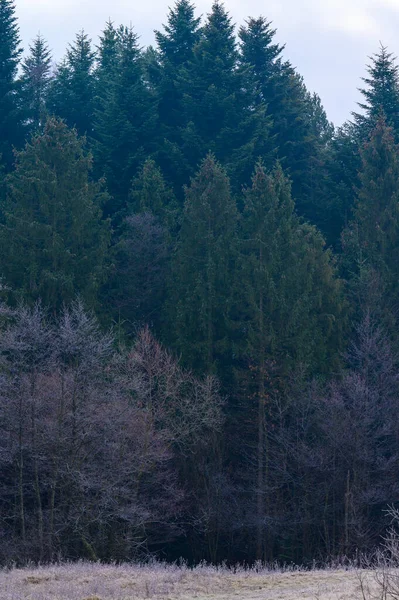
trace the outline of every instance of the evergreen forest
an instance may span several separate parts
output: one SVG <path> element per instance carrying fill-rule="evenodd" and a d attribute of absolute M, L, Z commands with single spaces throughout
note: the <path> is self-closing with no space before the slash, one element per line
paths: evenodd
<path fill-rule="evenodd" d="M 143 48 L 135 28 L 106 22 L 97 45 L 81 30 L 70 43 L 63 59 L 55 63 L 45 38 L 39 34 L 23 52 L 14 0 L 0 0 L 0 563 L 83 559 L 121 561 L 147 558 L 253 564 L 257 561 L 304 564 L 373 550 L 389 526 L 387 507 L 399 507 L 399 65 L 387 47 L 377 45 L 360 77 L 361 99 L 346 123 L 337 129 L 329 120 L 318 95 L 310 91 L 276 39 L 276 31 L 267 18 L 254 16 L 237 26 L 220 0 L 201 19 L 190 0 L 175 0 L 152 47 Z"/>

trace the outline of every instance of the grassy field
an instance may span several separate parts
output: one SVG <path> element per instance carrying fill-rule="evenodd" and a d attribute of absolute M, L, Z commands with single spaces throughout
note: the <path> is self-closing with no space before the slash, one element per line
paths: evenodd
<path fill-rule="evenodd" d="M 363 600 L 357 571 L 334 570 L 303 572 L 299 571 L 293 572 L 266 571 L 258 572 L 241 570 L 235 573 L 227 570 L 204 566 L 191 570 L 183 567 L 159 565 L 149 566 L 108 566 L 84 563 L 79 564 L 9 570 L 0 571 L 0 600 L 140 600 L 145 599 L 168 600 L 234 600 Z M 373 576 L 364 572 L 363 577 L 373 586 Z"/>

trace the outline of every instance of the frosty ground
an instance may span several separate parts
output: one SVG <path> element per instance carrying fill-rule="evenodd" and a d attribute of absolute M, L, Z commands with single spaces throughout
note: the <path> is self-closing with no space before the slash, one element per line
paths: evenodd
<path fill-rule="evenodd" d="M 140 600 L 144 599 L 169 600 L 233 600 L 355 600 L 364 598 L 361 590 L 359 574 L 356 570 L 290 571 L 264 570 L 259 572 L 240 570 L 233 572 L 225 569 L 203 566 L 192 570 L 182 567 L 158 564 L 147 566 L 138 566 L 126 565 L 118 566 L 81 563 L 57 566 L 6 570 L 0 571 L 0 600 Z M 374 578 L 372 574 L 362 572 L 363 585 L 374 588 Z"/>

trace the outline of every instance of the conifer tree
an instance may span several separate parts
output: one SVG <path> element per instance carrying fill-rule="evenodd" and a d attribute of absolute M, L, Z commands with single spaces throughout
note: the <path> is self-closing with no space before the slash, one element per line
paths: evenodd
<path fill-rule="evenodd" d="M 92 136 L 93 126 L 94 96 L 95 92 L 93 71 L 95 55 L 91 47 L 91 39 L 82 31 L 76 35 L 75 42 L 69 46 L 65 59 L 58 65 L 56 74 L 49 90 L 49 113 L 65 120 L 68 126 L 75 127 L 80 135 Z"/>
<path fill-rule="evenodd" d="M 398 247 L 399 231 L 399 149 L 395 142 L 393 129 L 388 126 L 383 117 L 380 117 L 372 133 L 370 140 L 364 144 L 361 150 L 362 165 L 359 174 L 359 187 L 357 188 L 353 219 L 344 232 L 342 238 L 343 252 L 342 262 L 347 277 L 352 280 L 352 286 L 360 303 L 367 304 L 371 299 L 371 293 L 367 291 L 367 297 L 361 297 L 360 287 L 364 289 L 363 279 L 378 281 L 379 308 L 375 306 L 369 307 L 391 326 L 395 320 L 395 305 L 397 301 L 399 274 L 399 251 Z"/>
<path fill-rule="evenodd" d="M 85 150 L 83 141 L 61 121 L 51 119 L 47 123 L 42 133 L 38 133 L 17 156 L 16 170 L 9 178 L 9 194 L 5 209 L 5 222 L 1 230 L 1 243 L 2 251 L 1 272 L 15 297 L 31 301 L 41 298 L 44 304 L 55 311 L 79 295 L 92 306 L 95 305 L 98 288 L 104 280 L 106 254 L 110 236 L 109 223 L 101 219 L 101 206 L 107 197 L 100 184 L 90 182 L 91 157 Z"/>
<path fill-rule="evenodd" d="M 112 205 L 107 207 L 107 212 L 114 214 L 125 209 L 132 180 L 140 164 L 151 151 L 155 127 L 155 112 L 154 99 L 144 80 L 142 52 L 138 44 L 137 37 L 132 28 L 120 27 L 117 32 L 118 58 L 115 73 L 110 78 L 97 107 L 95 119 L 95 137 L 94 150 L 97 172 L 106 177 L 108 188 L 113 198 Z"/>
<path fill-rule="evenodd" d="M 97 79 L 102 79 L 102 84 L 106 83 L 108 79 L 112 79 L 116 72 L 118 66 L 118 62 L 120 46 L 117 29 L 114 26 L 113 22 L 109 20 L 106 24 L 105 28 L 100 37 L 100 43 L 97 49 L 97 62 L 96 73 Z"/>
<path fill-rule="evenodd" d="M 295 214 L 290 185 L 279 165 L 270 176 L 262 164 L 258 164 L 253 178 L 252 187 L 246 191 L 244 212 L 242 222 L 242 240 L 239 279 L 244 309 L 243 314 L 247 311 L 249 334 L 246 338 L 248 344 L 260 351 L 250 352 L 254 356 L 266 352 L 269 358 L 274 357 L 285 369 L 293 366 L 293 362 L 299 361 L 312 369 L 323 370 L 328 365 L 329 352 L 335 352 L 330 336 L 331 327 L 339 313 L 337 305 L 339 286 L 335 278 L 335 269 L 331 254 L 324 250 L 324 240 L 315 228 L 300 221 Z"/>
<path fill-rule="evenodd" d="M 395 57 L 382 45 L 380 51 L 371 57 L 371 64 L 367 66 L 368 76 L 362 79 L 367 87 L 360 90 L 365 100 L 359 103 L 362 112 L 352 112 L 353 122 L 348 121 L 344 126 L 338 129 L 333 139 L 326 157 L 326 174 L 324 198 L 324 205 L 326 212 L 329 216 L 328 239 L 336 248 L 340 247 L 339 241 L 342 232 L 353 219 L 353 213 L 356 200 L 355 190 L 359 187 L 358 173 L 362 170 L 361 148 L 369 139 L 380 117 L 385 118 L 389 126 L 393 127 L 395 139 L 398 142 L 399 124 L 399 75 Z"/>
<path fill-rule="evenodd" d="M 208 155 L 202 164 L 198 173 L 186 190 L 186 201 L 180 234 L 173 267 L 171 297 L 167 335 L 171 337 L 175 336 L 175 346 L 182 355 L 184 362 L 197 370 L 210 373 L 218 370 L 228 358 L 228 333 L 230 314 L 231 290 L 234 269 L 237 215 L 236 206 L 231 196 L 228 176 L 212 155 Z"/>
<path fill-rule="evenodd" d="M 147 54 L 147 69 L 150 80 L 156 92 L 157 100 L 160 138 L 157 156 L 157 160 L 169 181 L 173 182 L 176 193 L 181 192 L 182 186 L 188 182 L 187 174 L 190 170 L 189 162 L 182 147 L 181 129 L 187 124 L 183 101 L 185 90 L 183 83 L 183 77 L 184 71 L 193 58 L 193 51 L 201 36 L 200 25 L 200 19 L 195 17 L 195 6 L 187 0 L 177 0 L 169 12 L 166 23 L 163 27 L 163 31 L 156 31 L 157 49 Z"/>
<path fill-rule="evenodd" d="M 357 127 L 357 133 L 361 141 L 366 141 L 374 128 L 381 114 L 385 116 L 387 124 L 393 128 L 396 136 L 399 135 L 399 68 L 396 62 L 396 58 L 393 54 L 388 52 L 387 48 L 381 45 L 379 52 L 370 57 L 371 63 L 367 67 L 368 76 L 361 79 L 368 86 L 360 90 L 364 99 L 363 102 L 358 103 L 362 113 L 353 113 L 354 121 Z"/>
<path fill-rule="evenodd" d="M 44 125 L 47 115 L 47 108 L 46 103 L 48 90 L 51 79 L 51 53 L 47 44 L 43 37 L 39 34 L 35 39 L 30 47 L 30 53 L 24 60 L 22 64 L 21 92 L 25 119 L 32 130 L 40 129 Z"/>
<path fill-rule="evenodd" d="M 20 145 L 23 141 L 22 124 L 22 113 L 19 105 L 17 75 L 18 68 L 22 51 L 20 44 L 19 30 L 15 13 L 15 0 L 0 0 L 0 155 L 4 164 L 9 168 L 13 161 L 12 147 Z"/>
<path fill-rule="evenodd" d="M 114 270 L 105 291 L 105 301 L 109 307 L 109 311 L 117 322 L 123 322 L 125 330 L 133 331 L 138 324 L 150 324 L 160 332 L 166 291 L 166 284 L 169 273 L 169 260 L 172 234 L 176 233 L 176 205 L 173 193 L 167 186 L 160 170 L 152 159 L 148 159 L 142 166 L 133 181 L 125 213 L 125 217 L 119 229 L 119 238 L 113 249 L 113 258 Z"/>
<path fill-rule="evenodd" d="M 204 25 L 201 30 L 201 39 L 195 47 L 192 60 L 187 64 L 181 77 L 181 83 L 184 93 L 183 112 L 186 124 L 181 131 L 180 150 L 187 164 L 188 173 L 192 173 L 199 161 L 211 150 L 227 169 L 235 189 L 239 189 L 246 177 L 250 175 L 254 162 L 259 155 L 266 155 L 269 149 L 268 138 L 269 126 L 263 106 L 256 106 L 254 95 L 255 91 L 249 69 L 239 69 L 238 59 L 239 55 L 232 20 L 220 1 L 215 1 Z"/>
<path fill-rule="evenodd" d="M 257 102 L 267 107 L 267 115 L 271 122 L 270 136 L 274 143 L 275 153 L 287 173 L 291 177 L 293 193 L 298 211 L 312 222 L 321 225 L 324 217 L 325 207 L 321 205 L 320 192 L 318 185 L 322 175 L 323 158 L 322 153 L 326 143 L 330 141 L 332 128 L 327 119 L 319 98 L 308 93 L 302 79 L 289 62 L 282 59 L 284 47 L 274 42 L 276 31 L 263 16 L 257 19 L 251 18 L 239 29 L 240 47 L 240 65 L 251 67 L 256 91 Z"/>
<path fill-rule="evenodd" d="M 320 373 L 336 364 L 339 353 L 343 299 L 331 255 L 324 250 L 324 242 L 320 234 L 312 227 L 299 221 L 295 214 L 290 185 L 279 165 L 270 176 L 260 162 L 256 168 L 251 188 L 246 191 L 241 238 L 240 267 L 237 272 L 238 304 L 241 310 L 240 331 L 245 332 L 240 351 L 244 367 L 244 384 L 247 414 L 252 414 L 254 421 L 251 437 L 257 434 L 256 461 L 256 505 L 257 559 L 265 559 L 268 555 L 264 552 L 267 533 L 264 525 L 270 501 L 268 475 L 270 423 L 277 417 L 269 411 L 271 395 L 281 392 L 281 379 L 286 380 L 288 373 L 300 364 L 309 373 Z M 252 406 L 255 397 L 257 406 Z"/>
<path fill-rule="evenodd" d="M 200 37 L 200 19 L 195 17 L 195 6 L 187 0 L 177 0 L 173 8 L 170 9 L 168 16 L 167 23 L 164 27 L 164 33 L 156 30 L 156 37 L 161 61 L 164 67 L 177 70 L 181 66 L 186 64 L 192 59 L 193 49 Z"/>
<path fill-rule="evenodd" d="M 152 159 L 147 159 L 139 171 L 138 175 L 134 178 L 130 192 L 128 207 L 128 214 L 139 213 L 150 213 L 156 217 L 163 225 L 171 229 L 176 225 L 175 221 L 177 216 L 177 207 L 173 192 L 167 185 L 160 169 Z"/>

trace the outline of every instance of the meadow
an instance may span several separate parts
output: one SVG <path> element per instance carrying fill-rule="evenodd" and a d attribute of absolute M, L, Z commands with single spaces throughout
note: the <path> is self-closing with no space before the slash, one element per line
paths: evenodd
<path fill-rule="evenodd" d="M 146 599 L 163 600 L 311 600 L 358 600 L 379 598 L 374 576 L 371 572 L 359 572 L 354 569 L 334 569 L 309 571 L 266 569 L 234 569 L 219 568 L 203 565 L 191 570 L 184 566 L 159 564 L 145 565 L 108 565 L 80 563 L 42 567 L 0 570 L 0 600 L 142 600 Z"/>

